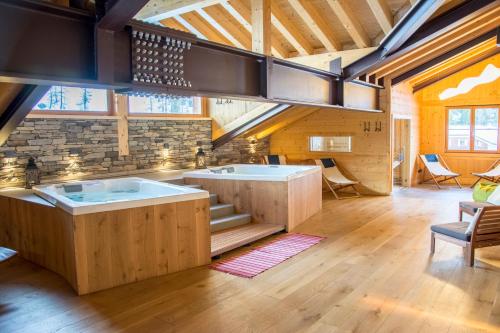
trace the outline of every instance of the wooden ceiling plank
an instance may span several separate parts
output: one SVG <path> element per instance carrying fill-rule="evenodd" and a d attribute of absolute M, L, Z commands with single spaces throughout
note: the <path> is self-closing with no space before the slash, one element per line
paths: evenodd
<path fill-rule="evenodd" d="M 366 0 L 377 21 L 385 34 L 388 34 L 392 29 L 394 20 L 390 9 L 385 0 Z"/>
<path fill-rule="evenodd" d="M 148 4 L 143 7 L 135 17 L 137 19 L 149 22 L 158 22 L 165 19 L 181 15 L 202 8 L 220 3 L 223 0 L 150 0 Z"/>
<path fill-rule="evenodd" d="M 159 22 L 166 27 L 178 30 L 188 32 L 192 32 L 173 17 L 171 18 L 165 19 Z"/>
<path fill-rule="evenodd" d="M 215 29 L 237 47 L 239 48 L 248 50 L 251 46 L 251 42 L 245 38 L 245 36 L 237 29 L 233 29 L 229 24 L 224 18 L 227 14 L 219 10 L 218 6 L 213 6 L 211 7 L 207 7 L 204 9 L 198 9 L 197 13 L 202 17 Z"/>
<path fill-rule="evenodd" d="M 305 22 L 307 26 L 313 33 L 321 42 L 325 47 L 328 51 L 332 51 L 341 50 L 342 46 L 340 42 L 336 39 L 328 25 L 321 15 L 317 11 L 314 7 L 311 2 L 302 0 L 288 0 L 289 3 L 295 11 L 301 18 Z"/>
<path fill-rule="evenodd" d="M 492 48 L 488 52 L 476 57 L 467 60 L 454 66 L 448 68 L 438 73 L 424 81 L 421 81 L 413 86 L 413 93 L 414 93 L 444 79 L 461 71 L 476 64 L 495 56 L 500 53 L 500 49 L 496 48 Z"/>
<path fill-rule="evenodd" d="M 183 26 L 190 32 L 196 35 L 198 38 L 208 40 L 208 37 L 206 36 L 197 29 L 188 21 L 183 18 L 184 17 L 179 16 L 175 16 L 174 18 L 177 22 Z"/>
<path fill-rule="evenodd" d="M 267 55 L 271 55 L 271 33 L 272 35 L 271 26 L 271 0 L 251 0 L 251 12 L 252 34 L 252 51 L 263 54 Z"/>
<path fill-rule="evenodd" d="M 407 80 L 433 67 L 451 59 L 459 54 L 466 52 L 477 45 L 486 41 L 491 38 L 496 38 L 496 30 L 490 30 L 489 32 L 471 40 L 467 42 L 463 43 L 452 49 L 446 52 L 439 55 L 435 56 L 428 61 L 415 67 L 409 66 L 405 68 L 405 71 L 392 79 L 391 84 L 394 85 Z"/>
<path fill-rule="evenodd" d="M 314 50 L 312 46 L 295 25 L 283 12 L 279 6 L 278 7 L 274 1 L 271 5 L 272 16 L 271 18 L 273 26 L 280 32 L 293 47 L 297 50 L 300 55 L 309 55 L 313 54 Z"/>
<path fill-rule="evenodd" d="M 371 46 L 371 42 L 367 34 L 362 26 L 356 17 L 346 1 L 342 0 L 326 0 L 327 3 L 333 11 L 349 34 L 355 43 L 358 48 L 365 48 Z"/>
<path fill-rule="evenodd" d="M 191 25 L 208 39 L 208 40 L 226 45 L 235 46 L 233 43 L 217 30 L 211 26 L 209 22 L 208 22 L 197 13 L 195 12 L 189 12 L 180 16 L 184 19 Z"/>

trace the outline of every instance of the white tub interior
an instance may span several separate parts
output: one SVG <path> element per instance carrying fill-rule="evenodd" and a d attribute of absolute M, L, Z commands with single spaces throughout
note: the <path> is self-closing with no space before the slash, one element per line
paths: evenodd
<path fill-rule="evenodd" d="M 112 210 L 131 208 L 172 202 L 208 198 L 208 192 L 187 187 L 153 181 L 135 177 L 126 178 L 83 181 L 79 181 L 34 187 L 34 192 L 38 195 L 55 205 L 60 207 L 74 215 Z"/>
<path fill-rule="evenodd" d="M 296 177 L 316 171 L 321 168 L 317 166 L 301 165 L 264 165 L 242 164 L 233 164 L 220 167 L 215 167 L 207 169 L 185 172 L 183 177 L 194 178 L 232 179 L 251 180 L 276 181 L 287 181 Z"/>

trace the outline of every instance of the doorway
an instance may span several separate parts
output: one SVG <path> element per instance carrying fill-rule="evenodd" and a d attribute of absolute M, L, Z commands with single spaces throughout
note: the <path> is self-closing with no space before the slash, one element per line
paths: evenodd
<path fill-rule="evenodd" d="M 410 141 L 411 119 L 394 119 L 393 128 L 393 150 L 392 154 L 393 158 L 393 183 L 395 186 L 410 187 L 410 183 L 411 179 L 410 174 Z"/>

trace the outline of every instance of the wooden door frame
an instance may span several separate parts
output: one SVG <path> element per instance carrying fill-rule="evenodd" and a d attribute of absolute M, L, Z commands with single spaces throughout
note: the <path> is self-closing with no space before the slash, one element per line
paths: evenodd
<path fill-rule="evenodd" d="M 394 159 L 394 155 L 395 131 L 395 127 L 396 121 L 403 121 L 404 126 L 403 127 L 402 144 L 401 146 L 405 148 L 404 155 L 404 162 L 400 165 L 401 171 L 401 185 L 404 187 L 411 187 L 412 180 L 411 169 L 411 121 L 411 117 L 398 115 L 394 115 L 392 121 L 392 127 L 391 158 L 391 164 Z M 391 173 L 391 177 L 393 180 L 393 173 Z"/>

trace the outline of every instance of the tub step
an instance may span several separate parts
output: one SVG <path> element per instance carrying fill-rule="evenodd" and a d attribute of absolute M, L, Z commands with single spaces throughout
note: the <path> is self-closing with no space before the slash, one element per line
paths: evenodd
<path fill-rule="evenodd" d="M 215 219 L 228 216 L 234 214 L 234 205 L 232 204 L 215 204 L 217 205 L 212 205 L 210 208 L 210 215 L 211 219 Z"/>
<path fill-rule="evenodd" d="M 218 203 L 218 195 L 216 194 L 210 194 L 212 193 L 209 194 L 210 198 L 210 205 L 217 205 Z"/>
<path fill-rule="evenodd" d="M 251 222 L 251 215 L 244 213 L 242 214 L 235 214 L 225 217 L 215 219 L 211 220 L 210 224 L 210 228 L 211 232 L 215 232 L 247 224 Z"/>

